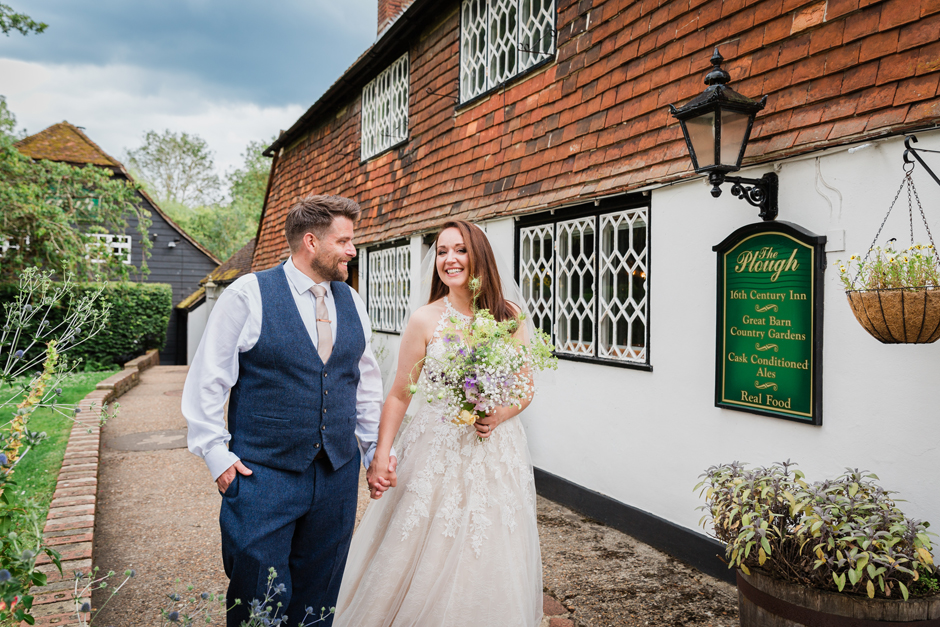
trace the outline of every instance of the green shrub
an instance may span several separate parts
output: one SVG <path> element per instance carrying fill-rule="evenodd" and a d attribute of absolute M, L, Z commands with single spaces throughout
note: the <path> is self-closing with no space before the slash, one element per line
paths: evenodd
<path fill-rule="evenodd" d="M 162 349 L 166 340 L 167 329 L 172 308 L 172 287 L 167 284 L 152 283 L 108 282 L 100 300 L 110 305 L 110 315 L 104 330 L 92 339 L 81 343 L 68 351 L 71 360 L 82 358 L 84 370 L 105 370 L 124 363 L 152 348 Z M 0 289 L 0 303 L 11 303 L 17 292 L 16 284 L 1 284 Z M 55 327 L 67 312 L 66 302 L 53 307 L 49 321 Z M 98 288 L 100 284 L 78 284 L 72 297 L 79 300 L 84 294 Z M 35 332 L 34 328 L 27 332 Z"/>

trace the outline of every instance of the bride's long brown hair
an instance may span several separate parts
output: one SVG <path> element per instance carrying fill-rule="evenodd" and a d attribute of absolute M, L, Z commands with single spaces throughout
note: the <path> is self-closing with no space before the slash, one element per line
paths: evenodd
<path fill-rule="evenodd" d="M 486 236 L 480 228 L 462 219 L 446 222 L 435 237 L 434 253 L 436 257 L 437 242 L 442 231 L 455 227 L 460 232 L 468 252 L 469 264 L 468 272 L 470 277 L 479 277 L 481 285 L 476 304 L 479 309 L 487 309 L 498 322 L 516 317 L 515 311 L 508 301 L 504 298 L 501 281 L 493 252 Z M 435 256 L 434 268 L 432 274 L 429 304 L 447 295 L 449 289 L 439 277 Z"/>

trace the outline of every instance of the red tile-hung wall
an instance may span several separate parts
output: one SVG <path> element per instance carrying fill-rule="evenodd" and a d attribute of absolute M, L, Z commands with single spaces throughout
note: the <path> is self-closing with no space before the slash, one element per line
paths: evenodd
<path fill-rule="evenodd" d="M 407 143 L 360 164 L 360 101 L 358 93 L 287 146 L 277 163 L 252 268 L 273 266 L 287 251 L 282 231 L 285 212 L 293 201 L 309 193 L 341 194 L 355 199 L 364 207 L 356 238 L 363 245 L 433 228 L 449 215 L 472 220 L 525 213 L 692 175 L 681 131 L 666 109 L 668 103 L 683 103 L 700 92 L 713 48 L 719 44 L 735 90 L 752 97 L 768 95 L 767 107 L 758 115 L 745 163 L 766 162 L 818 148 L 940 123 L 940 0 L 819 0 L 686 0 L 629 2 L 622 0 L 558 1 L 558 60 L 465 107 L 456 107 L 454 99 L 426 93 L 458 94 L 459 2 L 438 3 L 438 14 L 410 46 L 410 134 Z"/>

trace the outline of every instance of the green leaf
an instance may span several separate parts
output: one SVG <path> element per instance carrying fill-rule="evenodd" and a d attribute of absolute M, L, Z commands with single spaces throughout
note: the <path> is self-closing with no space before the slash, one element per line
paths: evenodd
<path fill-rule="evenodd" d="M 771 554 L 771 547 L 767 539 L 765 538 L 761 538 L 760 542 L 762 547 L 765 552 L 769 555 Z"/>
<path fill-rule="evenodd" d="M 907 601 L 909 597 L 909 593 L 908 589 L 903 582 L 898 581 L 898 584 L 901 591 L 901 593 L 905 601 Z M 869 582 L 869 585 L 871 585 L 871 582 Z M 872 595 L 869 596 L 873 596 L 873 593 Z"/>

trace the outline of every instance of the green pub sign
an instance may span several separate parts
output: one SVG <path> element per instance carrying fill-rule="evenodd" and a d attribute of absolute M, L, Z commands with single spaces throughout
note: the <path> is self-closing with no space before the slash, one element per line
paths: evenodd
<path fill-rule="evenodd" d="M 763 222 L 742 227 L 716 246 L 718 282 L 716 378 L 716 406 L 819 425 L 822 419 L 822 363 L 823 277 L 826 263 L 824 251 L 826 237 L 815 235 L 796 225 L 784 222 Z"/>

